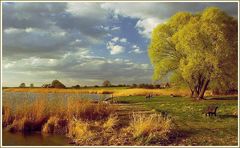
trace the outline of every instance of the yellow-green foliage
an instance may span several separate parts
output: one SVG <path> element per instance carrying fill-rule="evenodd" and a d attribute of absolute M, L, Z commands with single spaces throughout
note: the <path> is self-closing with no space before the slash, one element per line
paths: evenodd
<path fill-rule="evenodd" d="M 130 122 L 129 130 L 131 131 L 135 139 L 136 138 L 142 140 L 143 143 L 148 142 L 146 143 L 159 142 L 166 140 L 168 140 L 169 136 L 173 131 L 173 127 L 174 127 L 172 122 L 169 118 L 165 118 L 158 114 L 147 115 L 145 114 L 133 114 L 133 118 Z"/>
<path fill-rule="evenodd" d="M 212 88 L 229 89 L 237 88 L 237 65 L 238 58 L 237 41 L 237 20 L 218 8 L 212 7 L 196 14 L 192 14 L 185 12 L 180 12 L 176 14 L 163 24 L 159 24 L 153 31 L 148 53 L 154 68 L 154 73 L 153 78 L 156 80 L 163 80 L 170 76 L 178 77 L 173 80 L 183 82 L 189 86 L 197 94 L 197 97 L 201 98 L 209 83 Z"/>

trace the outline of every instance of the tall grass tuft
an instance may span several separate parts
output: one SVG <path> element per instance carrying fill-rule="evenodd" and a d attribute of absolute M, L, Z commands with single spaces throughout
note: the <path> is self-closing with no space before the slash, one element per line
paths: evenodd
<path fill-rule="evenodd" d="M 174 130 L 173 126 L 174 127 L 172 122 L 171 119 L 162 117 L 161 115 L 157 114 L 148 115 L 144 114 L 133 114 L 133 117 L 131 121 L 130 120 L 130 125 L 128 128 L 128 130 L 132 132 L 134 138 L 138 140 L 143 144 L 159 143 L 163 143 L 166 141 L 168 141 L 170 135 L 173 131 Z"/>
<path fill-rule="evenodd" d="M 117 116 L 112 115 L 104 122 L 103 127 L 106 131 L 110 131 L 114 129 L 114 128 L 118 126 L 119 120 Z"/>
<path fill-rule="evenodd" d="M 77 143 L 81 143 L 82 145 L 87 144 L 91 142 L 95 136 L 95 135 L 90 129 L 90 125 L 86 122 L 79 120 L 73 120 L 69 123 L 68 127 L 69 131 L 68 132 L 68 136 L 73 139 Z"/>

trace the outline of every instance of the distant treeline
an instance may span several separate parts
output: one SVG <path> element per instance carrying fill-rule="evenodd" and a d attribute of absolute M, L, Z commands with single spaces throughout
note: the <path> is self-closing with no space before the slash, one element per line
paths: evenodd
<path fill-rule="evenodd" d="M 83 86 L 77 85 L 70 87 L 72 88 L 76 88 L 74 89 L 78 88 L 82 88 L 93 87 L 97 88 L 98 87 L 121 87 L 136 88 L 141 88 L 154 89 L 169 88 L 170 86 L 170 84 L 169 83 L 157 84 L 153 85 L 153 84 L 142 83 L 140 84 L 131 84 L 133 85 L 126 84 L 122 84 L 114 85 L 112 84 L 107 86 L 101 85 L 103 86 L 99 85 L 101 86 L 97 85 L 91 86 L 85 86 L 87 85 Z"/>
<path fill-rule="evenodd" d="M 89 88 L 106 87 L 120 87 L 137 88 L 141 88 L 152 89 L 156 89 L 169 88 L 170 86 L 170 84 L 169 83 L 153 84 L 142 83 L 140 84 L 130 84 L 132 85 L 126 84 L 119 84 L 115 85 L 110 83 L 110 81 L 106 80 L 104 81 L 102 85 L 98 85 L 88 86 L 87 85 L 81 86 L 78 84 L 70 87 L 66 87 L 63 83 L 58 80 L 53 80 L 52 83 L 48 84 L 44 84 L 40 87 L 35 87 L 33 83 L 28 86 L 24 83 L 22 83 L 18 86 L 21 88 L 65 88 L 72 89 L 70 88 L 76 89 L 85 88 Z M 5 88 L 9 88 L 7 87 L 2 87 Z"/>

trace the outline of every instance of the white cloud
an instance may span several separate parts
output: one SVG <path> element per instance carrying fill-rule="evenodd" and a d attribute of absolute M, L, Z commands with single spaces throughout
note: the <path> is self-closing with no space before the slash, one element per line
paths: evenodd
<path fill-rule="evenodd" d="M 15 62 L 9 62 L 11 63 L 7 63 L 2 66 L 6 69 L 13 67 L 16 63 L 17 62 Z"/>
<path fill-rule="evenodd" d="M 140 54 L 144 52 L 144 51 L 140 49 L 141 48 L 136 45 L 134 45 L 132 46 L 133 50 L 129 51 L 129 53 L 133 53 Z"/>
<path fill-rule="evenodd" d="M 143 37 L 150 38 L 151 32 L 156 25 L 163 22 L 161 19 L 165 17 L 166 13 L 165 10 L 161 9 L 160 10 L 161 6 L 160 3 L 131 3 L 127 5 L 123 3 L 114 4 L 110 3 L 105 3 L 101 5 L 101 7 L 108 10 L 112 10 L 115 14 L 124 16 L 126 17 L 137 18 L 139 19 L 136 25 L 136 29 L 138 30 L 139 34 L 143 36 Z"/>
<path fill-rule="evenodd" d="M 15 28 L 8 28 L 4 30 L 4 33 L 9 34 L 14 33 L 18 33 L 19 31 L 19 29 Z"/>
<path fill-rule="evenodd" d="M 107 45 L 107 49 L 111 50 L 110 51 L 110 54 L 113 55 L 119 54 L 124 52 L 125 50 L 125 48 L 123 46 L 117 45 L 116 44 L 112 42 L 108 42 Z"/>
<path fill-rule="evenodd" d="M 115 37 L 111 39 L 112 41 L 117 42 L 119 39 L 119 37 Z"/>
<path fill-rule="evenodd" d="M 155 18 L 148 18 L 144 19 L 140 19 L 137 23 L 135 27 L 137 28 L 138 32 L 138 33 L 147 38 L 150 38 L 151 37 L 151 33 L 154 28 L 159 24 L 163 22 L 162 20 Z"/>
<path fill-rule="evenodd" d="M 120 30 L 120 27 L 115 26 L 111 28 L 112 31 L 116 30 Z"/>
<path fill-rule="evenodd" d="M 137 48 L 133 50 L 133 52 L 139 54 L 143 53 L 143 51 L 138 48 Z"/>
<path fill-rule="evenodd" d="M 115 37 L 110 40 L 116 43 L 118 42 L 125 43 L 128 41 L 126 40 L 128 39 L 124 38 Z"/>
<path fill-rule="evenodd" d="M 133 45 L 132 48 L 138 48 L 138 46 L 137 45 Z"/>
<path fill-rule="evenodd" d="M 98 20 L 106 19 L 107 17 L 107 11 L 101 8 L 102 7 L 98 4 L 100 3 L 92 3 L 83 2 L 79 3 L 67 3 L 67 7 L 66 12 L 68 12 L 75 16 L 79 17 L 83 17 L 87 16 L 91 18 L 94 18 Z"/>
<path fill-rule="evenodd" d="M 120 42 L 125 43 L 127 42 L 127 39 L 126 38 L 122 38 L 121 37 Z"/>

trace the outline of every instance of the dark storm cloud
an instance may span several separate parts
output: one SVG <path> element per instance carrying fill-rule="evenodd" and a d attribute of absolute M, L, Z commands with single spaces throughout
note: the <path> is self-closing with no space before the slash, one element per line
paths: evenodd
<path fill-rule="evenodd" d="M 20 29 L 15 29 L 9 28 L 11 29 L 5 29 L 3 35 L 3 52 L 4 58 L 9 58 L 17 60 L 18 59 L 30 57 L 34 56 L 44 58 L 59 58 L 64 54 L 68 52 L 74 52 L 74 50 L 78 47 L 88 47 L 88 46 L 93 43 L 89 40 L 85 38 L 83 38 L 81 33 L 77 33 L 77 32 L 72 33 L 71 31 L 67 32 L 58 28 L 54 28 L 47 30 L 38 29 L 34 28 Z"/>
<path fill-rule="evenodd" d="M 3 3 L 3 29 L 12 27 L 13 28 L 23 28 L 23 29 L 31 27 L 34 28 L 46 28 L 50 26 L 54 23 L 52 20 L 54 17 L 60 13 L 64 12 L 66 8 L 66 3 L 16 3 Z"/>
<path fill-rule="evenodd" d="M 105 13 L 96 14 L 96 17 L 89 17 L 86 11 L 80 14 L 83 15 L 75 15 L 75 11 L 71 11 L 72 7 L 70 4 L 66 3 L 4 3 L 3 16 L 3 53 L 4 57 L 11 58 L 25 58 L 31 56 L 36 56 L 46 58 L 57 58 L 63 54 L 72 50 L 74 50 L 75 46 L 84 47 L 88 47 L 95 44 L 100 42 L 104 37 L 107 33 L 107 31 L 99 27 L 100 26 L 104 25 L 106 20 Z M 81 42 L 76 43 L 73 42 L 77 40 Z M 95 11 L 90 9 L 89 9 L 89 11 Z M 96 10 L 95 13 L 99 13 Z M 101 15 L 105 15 L 102 18 Z M 61 35 L 62 32 L 65 35 Z"/>
<path fill-rule="evenodd" d="M 109 9 L 118 14 L 119 14 L 131 17 L 139 18 L 156 17 L 161 20 L 166 19 L 170 17 L 176 13 L 180 11 L 198 12 L 208 7 L 218 7 L 225 11 L 230 15 L 235 16 L 237 16 L 238 8 L 238 4 L 235 2 L 170 2 L 142 3 L 138 3 L 135 2 L 131 3 L 105 3 L 101 6 L 105 9 Z"/>
<path fill-rule="evenodd" d="M 107 32 L 101 28 L 100 27 L 96 27 L 105 24 L 104 20 L 100 20 L 97 18 L 89 18 L 85 16 L 81 17 L 78 17 L 70 15 L 66 16 L 67 15 L 63 15 L 55 18 L 56 24 L 58 26 L 65 30 L 72 30 L 79 31 L 84 35 L 82 36 L 93 38 L 93 39 L 95 38 L 97 39 L 103 37 Z M 72 23 L 69 23 L 70 22 Z"/>

